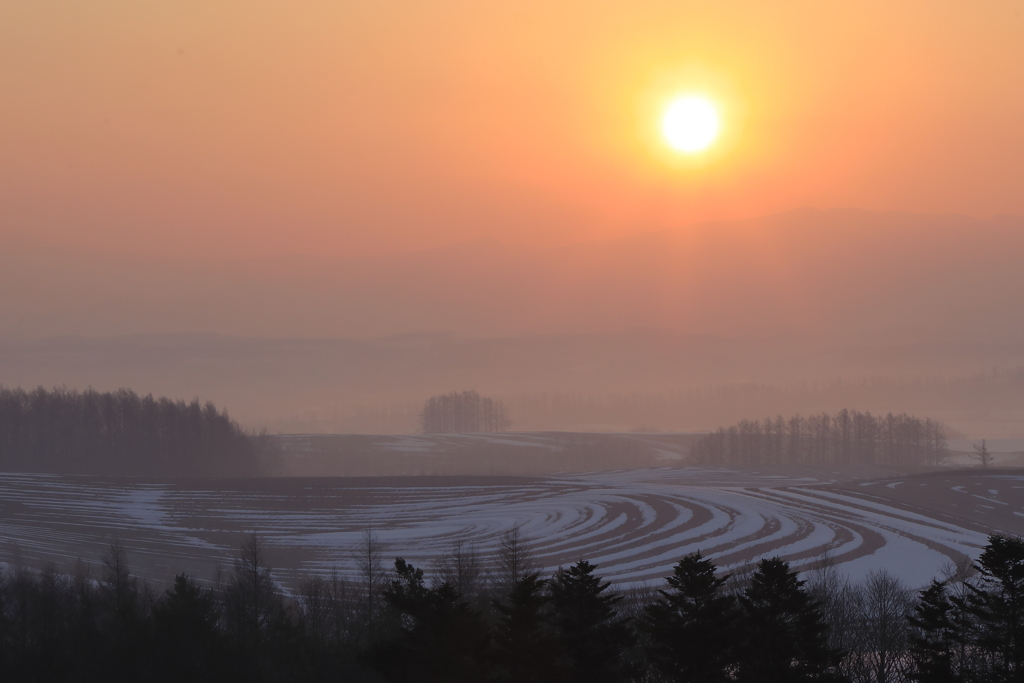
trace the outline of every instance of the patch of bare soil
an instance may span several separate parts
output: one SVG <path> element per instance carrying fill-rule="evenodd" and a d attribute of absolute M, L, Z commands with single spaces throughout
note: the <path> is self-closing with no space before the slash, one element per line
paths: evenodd
<path fill-rule="evenodd" d="M 887 505 L 948 521 L 967 528 L 975 528 L 987 533 L 1024 534 L 1024 469 L 988 469 L 972 468 L 968 469 L 934 471 L 904 476 L 881 478 L 843 484 L 835 488 L 868 500 L 882 501 Z"/>

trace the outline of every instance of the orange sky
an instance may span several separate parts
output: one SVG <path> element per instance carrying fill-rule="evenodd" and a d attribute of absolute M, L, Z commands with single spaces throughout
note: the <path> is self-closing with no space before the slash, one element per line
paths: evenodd
<path fill-rule="evenodd" d="M 512 243 L 553 244 L 813 206 L 992 215 L 1024 215 L 1024 5 L 1021 0 L 889 0 L 766 2 L 762 0 L 498 2 L 471 0 L 404 0 L 384 3 L 299 0 L 292 2 L 181 0 L 165 2 L 55 0 L 0 3 L 0 235 L 29 234 L 54 243 L 134 252 L 255 256 L 281 252 L 336 255 L 404 251 L 488 236 Z M 716 149 L 694 162 L 669 154 L 657 137 L 658 115 L 668 98 L 683 90 L 701 90 L 720 103 L 725 119 L 724 135 Z"/>

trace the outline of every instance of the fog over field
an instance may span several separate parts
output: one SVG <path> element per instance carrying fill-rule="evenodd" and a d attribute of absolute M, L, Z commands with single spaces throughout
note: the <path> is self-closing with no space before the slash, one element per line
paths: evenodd
<path fill-rule="evenodd" d="M 488 339 L 621 333 L 631 329 L 673 330 L 685 337 L 737 339 L 826 338 L 829 348 L 892 346 L 930 342 L 953 344 L 1020 342 L 1024 335 L 1024 306 L 1018 294 L 1024 284 L 1019 264 L 1024 254 L 1024 218 L 1008 216 L 986 218 L 835 209 L 802 209 L 755 219 L 700 224 L 609 239 L 582 241 L 556 247 L 524 246 L 489 238 L 382 256 L 354 258 L 316 254 L 231 258 L 194 253 L 187 258 L 107 249 L 66 248 L 12 229 L 0 234 L 0 286 L 20 294 L 0 300 L 0 337 L 37 338 L 57 335 L 212 334 L 259 338 L 372 339 L 409 335 L 451 334 L 457 338 Z"/>
<path fill-rule="evenodd" d="M 584 553 L 625 583 L 655 579 L 683 552 L 703 548 L 728 565 L 755 559 L 759 552 L 783 552 L 800 567 L 835 553 L 850 571 L 863 572 L 909 553 L 919 559 L 900 570 L 915 583 L 975 554 L 990 531 L 1018 532 L 1024 513 L 1013 484 L 993 484 L 961 500 L 957 483 L 928 479 L 919 466 L 878 470 L 823 462 L 810 472 L 776 465 L 692 470 L 689 448 L 702 434 L 746 420 L 853 411 L 912 415 L 943 423 L 951 451 L 936 463 L 941 471 L 972 465 L 977 440 L 992 439 L 995 466 L 1019 466 L 1024 433 L 1024 270 L 1024 224 L 1018 219 L 807 210 L 765 218 L 553 248 L 513 247 L 489 240 L 362 261 L 299 257 L 241 260 L 140 257 L 116 252 L 71 253 L 27 239 L 13 240 L 1 254 L 0 280 L 27 293 L 1 301 L 0 377 L 5 387 L 118 390 L 214 402 L 244 428 L 269 430 L 278 456 L 259 462 L 263 474 L 329 479 L 123 482 L 17 475 L 7 479 L 3 522 L 7 557 L 41 561 L 93 555 L 115 536 L 144 557 L 165 552 L 207 572 L 216 557 L 225 562 L 242 532 L 266 533 L 271 544 L 291 548 L 286 573 L 345 567 L 363 529 L 372 526 L 397 549 L 427 563 L 458 539 L 488 547 L 515 522 L 534 538 L 549 570 Z M 426 398 L 469 388 L 501 403 L 512 425 L 505 434 L 419 434 Z M 45 521 L 56 517 L 38 507 L 51 498 L 70 510 L 95 509 L 100 516 L 79 522 L 95 531 L 78 540 Z M 219 519 L 221 504 L 238 511 L 231 520 Z M 905 485 L 888 477 L 926 477 Z M 485 482 L 437 478 L 496 477 Z M 912 487 L 919 495 L 892 503 Z M 398 480 L 333 479 L 391 476 Z"/>
<path fill-rule="evenodd" d="M 440 1 L 258 3 L 55 1 L 0 3 L 0 680 L 422 683 L 496 681 L 580 683 L 821 680 L 851 683 L 1020 680 L 1024 673 L 1024 609 L 1006 610 L 1006 596 L 1024 595 L 1024 2 L 722 2 Z"/>
<path fill-rule="evenodd" d="M 938 419 L 957 432 L 976 438 L 1018 437 L 1024 413 L 1024 344 L 995 340 L 961 343 L 936 340 L 912 344 L 854 345 L 843 339 L 780 337 L 768 339 L 732 339 L 688 336 L 678 332 L 653 330 L 611 334 L 462 339 L 449 335 L 420 335 L 370 340 L 284 339 L 190 336 L 69 337 L 0 341 L 0 368 L 5 386 L 115 389 L 128 386 L 142 393 L 216 401 L 246 426 L 281 433 L 409 434 L 419 431 L 419 415 L 427 396 L 472 388 L 505 402 L 516 430 L 701 432 L 747 419 L 848 409 L 917 414 Z"/>
<path fill-rule="evenodd" d="M 705 431 L 746 418 L 849 409 L 926 414 L 971 437 L 1015 437 L 1024 411 L 1024 270 L 1024 221 L 1008 217 L 985 219 L 840 210 L 804 212 L 548 248 L 511 246 L 491 240 L 358 261 L 308 256 L 247 259 L 156 257 L 106 251 L 64 250 L 33 239 L 6 237 L 0 256 L 0 286 L 19 295 L 0 298 L 0 374 L 3 386 L 117 389 L 217 401 L 246 425 L 287 433 L 412 433 L 424 400 L 435 394 L 472 388 L 505 401 L 516 430 Z"/>

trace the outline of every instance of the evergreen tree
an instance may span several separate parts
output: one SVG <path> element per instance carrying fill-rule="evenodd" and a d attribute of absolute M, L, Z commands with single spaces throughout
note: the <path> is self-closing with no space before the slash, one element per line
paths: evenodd
<path fill-rule="evenodd" d="M 222 634 L 219 629 L 219 608 L 213 592 L 198 585 L 195 580 L 185 574 L 178 574 L 172 588 L 167 590 L 164 599 L 154 606 L 153 613 L 160 652 L 161 667 L 158 672 L 159 680 L 174 681 L 189 681 L 218 680 L 223 676 L 217 666 L 223 654 Z"/>
<path fill-rule="evenodd" d="M 634 643 L 627 619 L 618 616 L 616 606 L 622 599 L 621 595 L 607 593 L 610 583 L 601 581 L 594 573 L 596 567 L 583 559 L 567 569 L 560 569 L 549 585 L 551 599 L 552 619 L 559 641 L 563 679 L 568 683 L 611 683 L 627 680 L 622 657 L 624 651 Z"/>
<path fill-rule="evenodd" d="M 910 653 L 914 668 L 910 678 L 921 683 L 959 683 L 965 679 L 956 666 L 957 654 L 964 644 L 965 636 L 956 613 L 956 609 L 943 583 L 933 580 L 930 586 L 921 593 L 918 604 L 908 619 L 912 629 L 910 636 Z"/>
<path fill-rule="evenodd" d="M 974 643 L 992 656 L 994 680 L 1024 680 L 1024 540 L 998 535 L 992 535 L 977 564 L 980 581 L 978 586 L 967 585 L 971 591 L 966 604 L 977 621 L 978 631 Z"/>
<path fill-rule="evenodd" d="M 816 604 L 786 563 L 777 557 L 760 561 L 749 586 L 739 598 L 743 615 L 738 664 L 738 680 L 744 683 L 786 683 L 804 681 L 841 681 L 845 678 L 835 670 L 841 660 L 840 653 L 827 648 L 826 627 Z"/>
<path fill-rule="evenodd" d="M 429 589 L 424 585 L 423 571 L 397 557 L 395 563 L 396 577 L 385 590 L 383 596 L 387 605 L 399 615 L 399 637 L 374 649 L 368 659 L 387 681 L 403 682 L 414 681 L 425 683 L 476 683 L 485 677 L 484 655 L 489 639 L 488 629 L 480 614 L 468 606 L 451 584 L 447 583 Z"/>
<path fill-rule="evenodd" d="M 544 592 L 547 583 L 536 574 L 528 574 L 517 581 L 505 600 L 492 602 L 499 616 L 492 637 L 491 658 L 494 667 L 491 673 L 491 680 L 519 683 L 560 683 L 564 680 L 556 663 L 557 655 L 557 642 L 547 620 L 549 598 Z"/>
<path fill-rule="evenodd" d="M 715 576 L 715 564 L 696 553 L 685 557 L 674 567 L 673 575 L 666 579 L 672 589 L 659 591 L 661 598 L 646 609 L 641 626 L 649 637 L 648 653 L 653 666 L 668 680 L 683 683 L 717 683 L 730 680 L 730 672 L 733 667 L 737 622 L 734 598 L 722 594 L 721 588 L 727 579 Z"/>

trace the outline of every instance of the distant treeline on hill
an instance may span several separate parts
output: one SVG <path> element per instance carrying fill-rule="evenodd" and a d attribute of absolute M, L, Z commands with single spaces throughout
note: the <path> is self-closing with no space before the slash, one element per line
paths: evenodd
<path fill-rule="evenodd" d="M 234 476 L 259 474 L 261 467 L 261 450 L 267 446 L 265 439 L 248 435 L 229 416 L 211 403 L 175 401 L 165 398 L 141 397 L 133 391 L 122 389 L 114 392 L 46 390 L 41 387 L 33 391 L 0 388 L 0 470 L 80 474 L 172 476 Z"/>
<path fill-rule="evenodd" d="M 939 463 L 948 453 L 945 428 L 941 423 L 904 414 L 879 416 L 844 409 L 834 416 L 825 413 L 808 417 L 766 418 L 763 422 L 746 420 L 727 428 L 721 428 L 697 441 L 690 449 L 690 460 L 701 464 L 732 465 L 820 464 L 934 465 Z"/>
<path fill-rule="evenodd" d="M 512 423 L 502 402 L 481 396 L 475 391 L 465 391 L 430 397 L 425 403 L 421 416 L 421 427 L 424 434 L 493 432 L 506 431 Z"/>

